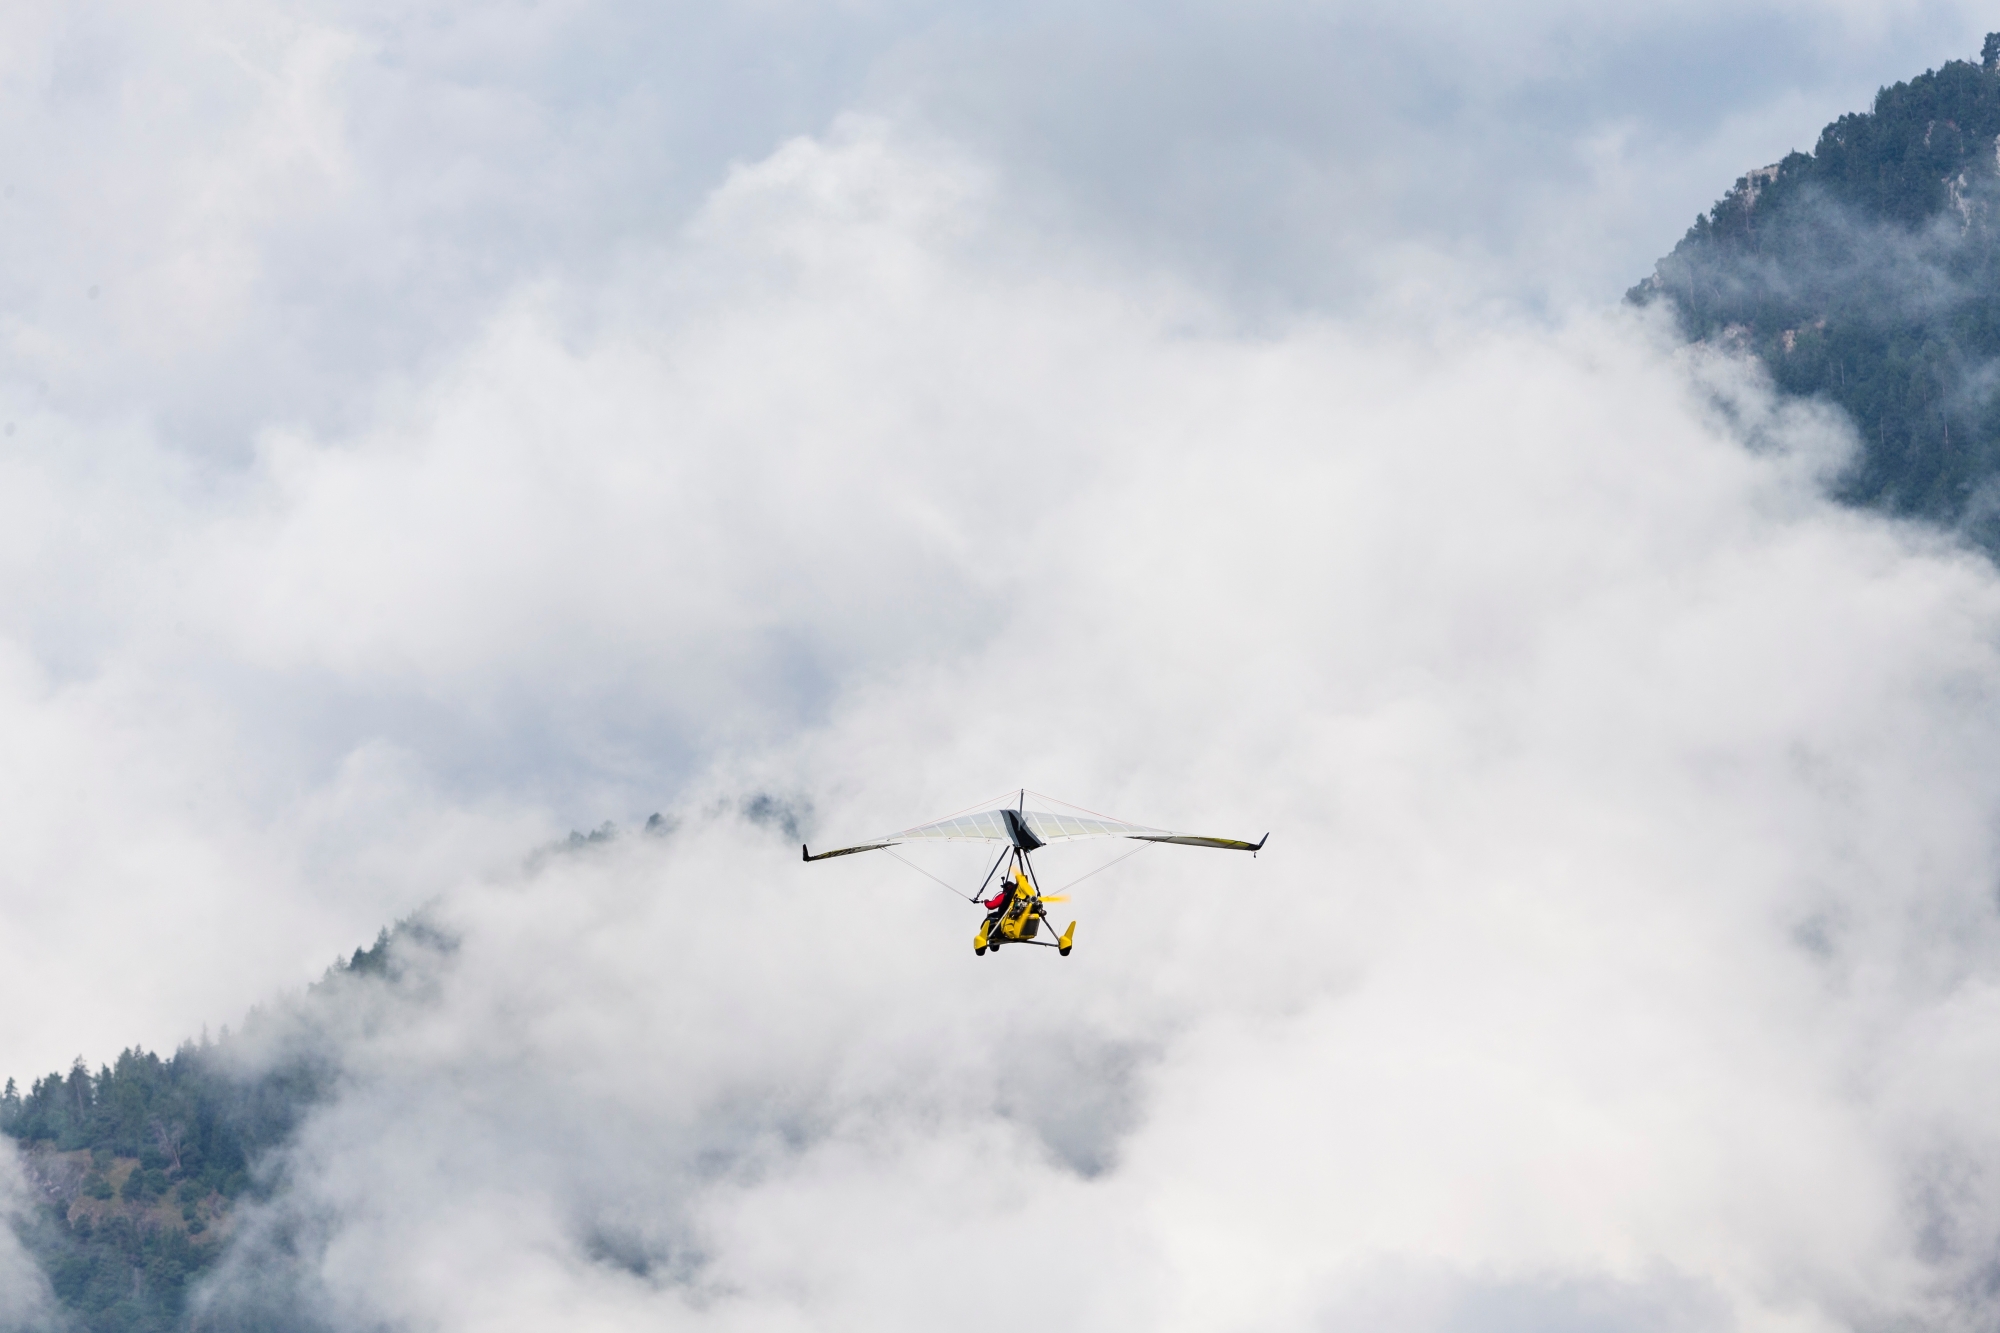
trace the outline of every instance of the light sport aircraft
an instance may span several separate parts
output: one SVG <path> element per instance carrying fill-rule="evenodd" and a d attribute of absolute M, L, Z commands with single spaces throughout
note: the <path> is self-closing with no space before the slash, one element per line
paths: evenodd
<path fill-rule="evenodd" d="M 1033 793 L 1039 802 L 1065 807 L 1061 812 L 1027 808 L 1029 793 L 1022 788 L 1009 804 L 960 814 L 884 836 L 865 843 L 814 854 L 802 843 L 803 860 L 812 862 L 910 844 L 971 841 L 1006 844 L 971 902 L 979 903 L 1003 867 L 1001 898 L 978 930 L 974 943 L 976 956 L 998 950 L 1004 942 L 1056 947 L 1062 957 L 1072 952 L 1075 920 L 1053 941 L 1037 938 L 1046 922 L 1045 907 L 1066 900 L 1066 894 L 1044 895 L 1030 862 L 1030 853 L 1051 843 L 1114 837 L 1142 843 L 1126 856 L 1158 843 L 1259 852 L 1270 835 L 1256 842 L 1176 832 L 1115 820 Z"/>

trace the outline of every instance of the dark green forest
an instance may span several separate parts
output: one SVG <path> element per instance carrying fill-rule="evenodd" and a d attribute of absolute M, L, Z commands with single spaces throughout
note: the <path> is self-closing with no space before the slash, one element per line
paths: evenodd
<path fill-rule="evenodd" d="M 312 1304 L 295 1279 L 297 1238 L 283 1230 L 238 1244 L 243 1216 L 262 1201 L 278 1202 L 286 1188 L 284 1148 L 302 1120 L 337 1088 L 345 1043 L 406 1005 L 427 1003 L 436 972 L 457 950 L 457 940 L 422 911 L 384 930 L 299 995 L 249 1014 L 238 1031 L 183 1044 L 169 1057 L 132 1047 L 93 1072 L 83 1059 L 31 1081 L 24 1093 L 12 1077 L 0 1089 L 0 1133 L 14 1142 L 36 1202 L 15 1229 L 54 1290 L 64 1333 L 313 1333 Z M 202 1277 L 232 1248 L 260 1280 L 233 1284 L 204 1310 L 190 1304 Z M 535 850 L 525 861 L 530 869 L 556 857 L 590 854 L 624 834 L 611 823 Z M 760 794 L 743 802 L 744 817 L 797 838 L 800 812 L 793 804 Z M 646 836 L 668 837 L 677 821 L 655 813 L 643 827 Z"/>
<path fill-rule="evenodd" d="M 168 1058 L 133 1047 L 93 1073 L 83 1061 L 33 1080 L 24 1094 L 10 1077 L 0 1092 L 0 1132 L 15 1141 L 37 1203 L 19 1232 L 30 1253 L 41 1263 L 70 1327 L 92 1333 L 158 1333 L 189 1328 L 187 1302 L 191 1282 L 217 1261 L 233 1229 L 238 1206 L 283 1186 L 266 1151 L 284 1142 L 303 1114 L 328 1092 L 337 1073 L 330 1043 L 291 1040 L 253 1062 L 240 1048 L 261 1038 L 269 1020 L 254 1012 L 240 1034 L 184 1044 Z M 335 967 L 305 997 L 306 1007 L 327 1003 L 340 980 L 386 977 L 393 944 L 413 938 L 434 946 L 439 937 L 420 924 L 406 921 Z"/>
<path fill-rule="evenodd" d="M 2000 549 L 2000 208 L 2000 33 L 1987 37 L 1980 64 L 1958 61 L 1879 91 L 1871 111 L 1845 115 L 1823 129 L 1814 148 L 1743 176 L 1627 297 L 1637 304 L 1669 301 L 1687 338 L 1744 347 L 1762 360 L 1782 393 L 1834 402 L 1853 418 L 1861 453 L 1838 485 L 1840 499 L 1952 525 L 1993 553 Z"/>

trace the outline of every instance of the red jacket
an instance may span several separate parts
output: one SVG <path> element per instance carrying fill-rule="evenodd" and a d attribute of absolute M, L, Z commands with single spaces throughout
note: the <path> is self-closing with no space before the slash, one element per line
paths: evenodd
<path fill-rule="evenodd" d="M 1012 890 L 1003 890 L 998 894 L 982 904 L 989 909 L 995 909 L 1001 906 L 1009 896 Z"/>

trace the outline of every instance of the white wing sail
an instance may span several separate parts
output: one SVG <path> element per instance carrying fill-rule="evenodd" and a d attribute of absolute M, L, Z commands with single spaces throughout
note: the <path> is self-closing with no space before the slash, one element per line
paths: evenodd
<path fill-rule="evenodd" d="M 1000 807 L 955 816 L 886 835 L 857 845 L 814 854 L 802 846 L 805 861 L 814 861 L 912 843 L 972 841 L 1009 844 L 1026 852 L 1051 843 L 1106 837 L 1257 852 L 1264 843 L 1178 832 L 1086 814 Z"/>

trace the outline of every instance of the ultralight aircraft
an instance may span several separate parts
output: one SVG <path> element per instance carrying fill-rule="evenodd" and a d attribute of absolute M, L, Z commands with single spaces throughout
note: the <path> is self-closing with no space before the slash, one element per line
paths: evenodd
<path fill-rule="evenodd" d="M 965 812 L 856 845 L 813 854 L 802 844 L 803 860 L 811 862 L 911 844 L 970 841 L 1006 844 L 971 901 L 992 908 L 974 939 L 975 954 L 981 956 L 1010 942 L 1054 947 L 1066 957 L 1074 945 L 1075 920 L 1054 941 L 1039 939 L 1047 905 L 1066 901 L 1067 894 L 1044 895 L 1031 865 L 1030 853 L 1049 844 L 1095 838 L 1117 838 L 1141 842 L 1128 856 L 1156 843 L 1259 852 L 1270 834 L 1256 842 L 1183 833 L 1115 820 L 1035 793 L 1039 801 L 1066 807 L 1060 812 L 1027 808 L 1028 792 L 1022 788 L 1008 804 Z M 996 875 L 1001 875 L 1001 891 L 995 899 L 981 901 Z M 1117 863 L 1116 859 L 1080 878 L 1065 889 Z"/>

